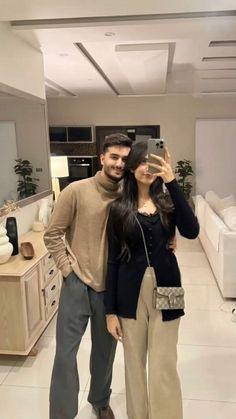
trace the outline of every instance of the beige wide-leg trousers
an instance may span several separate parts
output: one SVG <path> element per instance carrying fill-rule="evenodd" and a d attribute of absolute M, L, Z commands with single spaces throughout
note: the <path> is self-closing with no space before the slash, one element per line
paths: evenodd
<path fill-rule="evenodd" d="M 162 322 L 162 313 L 152 307 L 153 279 L 149 267 L 145 272 L 141 287 L 137 310 L 137 320 L 132 319 L 120 318 L 123 331 L 123 339 L 125 363 L 126 396 L 127 402 L 127 413 L 129 419 L 182 419 L 182 401 L 180 384 L 176 366 L 177 362 L 177 344 L 180 319 Z M 147 370 L 147 358 L 148 360 L 148 373 Z"/>

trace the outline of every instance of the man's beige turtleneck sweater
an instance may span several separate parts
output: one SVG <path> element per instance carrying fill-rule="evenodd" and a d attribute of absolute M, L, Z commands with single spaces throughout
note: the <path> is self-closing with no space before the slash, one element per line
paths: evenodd
<path fill-rule="evenodd" d="M 107 264 L 107 248 L 106 227 L 110 203 L 119 196 L 119 183 L 113 181 L 102 175 L 100 171 L 94 177 L 72 183 L 61 192 L 51 218 L 50 223 L 45 233 L 44 238 L 45 244 L 65 278 L 73 270 L 81 280 L 98 292 L 105 290 L 105 280 Z"/>

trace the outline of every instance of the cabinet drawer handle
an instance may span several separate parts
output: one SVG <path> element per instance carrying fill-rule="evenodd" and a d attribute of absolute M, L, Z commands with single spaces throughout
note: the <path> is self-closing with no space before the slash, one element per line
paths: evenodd
<path fill-rule="evenodd" d="M 56 304 L 56 300 L 54 300 L 51 305 L 52 306 L 54 306 Z"/>
<path fill-rule="evenodd" d="M 52 269 L 49 271 L 49 275 L 52 275 L 54 271 L 54 269 Z"/>
<path fill-rule="evenodd" d="M 54 284 L 51 289 L 52 292 L 56 287 L 56 285 Z"/>

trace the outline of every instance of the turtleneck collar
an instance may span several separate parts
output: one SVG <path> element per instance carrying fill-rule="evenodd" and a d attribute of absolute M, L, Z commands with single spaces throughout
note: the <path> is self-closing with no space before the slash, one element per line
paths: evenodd
<path fill-rule="evenodd" d="M 103 190 L 113 192 L 118 192 L 120 189 L 120 182 L 118 182 L 108 178 L 107 176 L 103 176 L 100 170 L 95 174 L 94 178 L 97 185 L 98 186 L 102 187 Z"/>

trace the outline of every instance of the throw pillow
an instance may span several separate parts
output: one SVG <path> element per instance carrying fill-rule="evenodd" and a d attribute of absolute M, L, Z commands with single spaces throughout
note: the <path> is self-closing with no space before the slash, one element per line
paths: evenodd
<path fill-rule="evenodd" d="M 220 198 L 214 191 L 208 191 L 207 193 L 206 191 L 205 198 L 206 200 L 213 210 L 221 217 L 222 217 L 222 211 L 227 208 L 229 207 L 236 206 L 236 200 L 233 194 L 230 195 L 224 198 Z"/>
<path fill-rule="evenodd" d="M 223 202 L 224 209 L 229 207 L 234 206 L 236 205 L 236 200 L 233 194 L 229 195 L 229 196 L 222 199 L 221 200 L 222 204 Z"/>
<path fill-rule="evenodd" d="M 236 206 L 233 206 L 226 208 L 221 211 L 221 214 L 224 222 L 231 230 L 236 231 Z"/>

